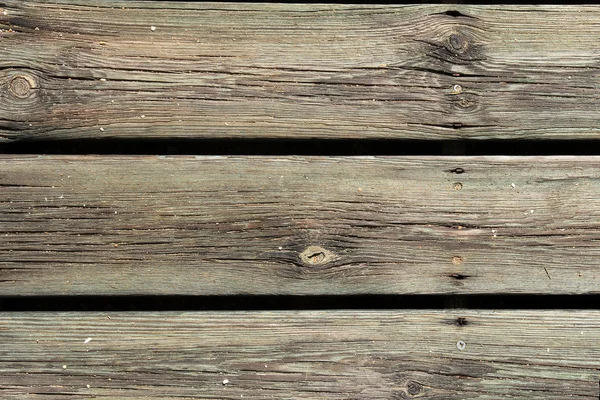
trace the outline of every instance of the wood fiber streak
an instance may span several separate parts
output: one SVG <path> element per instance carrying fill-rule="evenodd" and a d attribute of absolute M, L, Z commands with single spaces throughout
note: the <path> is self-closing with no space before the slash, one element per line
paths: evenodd
<path fill-rule="evenodd" d="M 587 399 L 598 399 L 600 312 L 538 311 L 408 311 L 342 311 L 179 313 L 167 312 L 123 313 L 0 313 L 0 394 L 7 399 L 83 399 L 98 398 L 143 399 L 423 399 Z M 460 340 L 466 345 L 461 351 L 457 345 Z"/>
<path fill-rule="evenodd" d="M 354 5 L 324 5 L 181 2 L 89 1 L 66 0 L 48 1 L 3 0 L 0 9 L 0 141 L 45 139 L 116 138 L 389 138 L 418 139 L 553 139 L 598 138 L 600 92 L 598 38 L 600 34 L 600 6 Z"/>
<path fill-rule="evenodd" d="M 598 293 L 600 244 L 600 157 L 238 157 L 8 156 L 0 156 L 0 295 L 222 295 L 243 294 L 284 295 L 387 294 L 567 294 Z"/>

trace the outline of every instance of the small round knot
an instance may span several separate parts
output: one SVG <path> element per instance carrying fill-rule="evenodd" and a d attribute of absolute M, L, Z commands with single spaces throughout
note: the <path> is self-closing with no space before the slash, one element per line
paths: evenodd
<path fill-rule="evenodd" d="M 458 104 L 461 108 L 471 108 L 475 106 L 476 105 L 475 102 L 463 97 L 459 99 Z"/>
<path fill-rule="evenodd" d="M 9 83 L 8 88 L 9 93 L 15 97 L 23 99 L 29 97 L 33 92 L 33 90 L 36 86 L 35 80 L 31 77 L 23 75 L 18 75 L 13 78 Z"/>
<path fill-rule="evenodd" d="M 330 251 L 323 248 L 319 246 L 310 246 L 300 253 L 300 258 L 304 264 L 311 265 L 321 265 L 333 261 L 337 258 L 335 254 Z"/>
<path fill-rule="evenodd" d="M 448 41 L 451 49 L 457 52 L 459 52 L 467 47 L 467 41 L 460 36 L 459 34 L 454 33 L 449 36 L 449 37 Z"/>
<path fill-rule="evenodd" d="M 472 113 L 480 110 L 482 106 L 477 95 L 470 93 L 466 93 L 463 86 L 463 91 L 460 93 L 453 92 L 451 97 L 449 99 L 451 110 L 452 112 L 463 113 Z"/>
<path fill-rule="evenodd" d="M 410 381 L 407 385 L 407 393 L 413 396 L 419 394 L 422 390 L 422 385 L 419 383 L 414 381 Z"/>

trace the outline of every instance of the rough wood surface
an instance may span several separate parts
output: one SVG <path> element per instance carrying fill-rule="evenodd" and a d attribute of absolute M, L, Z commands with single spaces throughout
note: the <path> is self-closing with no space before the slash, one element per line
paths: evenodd
<path fill-rule="evenodd" d="M 322 312 L 128 313 L 0 313 L 0 393 L 4 399 L 79 399 L 102 398 L 137 399 L 411 399 L 582 399 L 597 400 L 599 396 L 600 312 L 534 311 L 430 311 Z"/>
<path fill-rule="evenodd" d="M 600 157 L 210 157 L 0 156 L 0 295 L 102 294 L 278 294 L 547 293 L 598 293 L 600 286 L 600 227 Z"/>
<path fill-rule="evenodd" d="M 182 2 L 88 1 L 68 0 L 46 1 L 2 0 L 0 10 L 0 140 L 87 138 L 291 137 L 314 138 L 402 138 L 435 139 L 464 138 L 597 138 L 599 134 L 599 67 L 600 7 L 594 6 L 386 5 L 316 5 Z"/>

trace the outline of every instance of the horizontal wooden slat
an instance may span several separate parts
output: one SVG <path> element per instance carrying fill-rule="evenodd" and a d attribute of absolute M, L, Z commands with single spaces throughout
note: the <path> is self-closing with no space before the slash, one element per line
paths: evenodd
<path fill-rule="evenodd" d="M 584 6 L 368 5 L 322 5 L 182 2 L 88 1 L 73 0 L 41 1 L 4 0 L 0 6 L 0 140 L 87 138 L 188 138 L 192 137 L 395 138 L 427 139 L 494 138 L 598 138 L 599 88 L 597 39 L 600 35 L 600 6 Z"/>
<path fill-rule="evenodd" d="M 410 399 L 594 399 L 599 398 L 600 312 L 535 311 L 414 311 L 324 312 L 129 313 L 0 313 L 0 395 L 10 399 L 82 399 L 97 398 L 144 399 Z"/>
<path fill-rule="evenodd" d="M 600 273 L 598 266 L 600 230 L 600 157 L 217 157 L 20 156 L 0 155 L 0 295 L 148 294 L 222 295 L 231 294 L 362 294 L 537 293 L 556 294 L 599 293 Z"/>

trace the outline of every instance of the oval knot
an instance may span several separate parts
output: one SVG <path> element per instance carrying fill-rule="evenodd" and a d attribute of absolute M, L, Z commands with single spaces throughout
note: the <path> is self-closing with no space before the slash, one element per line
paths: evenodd
<path fill-rule="evenodd" d="M 33 89 L 37 87 L 36 81 L 33 77 L 25 75 L 17 75 L 9 82 L 8 86 L 8 90 L 11 95 L 17 98 L 23 99 L 30 97 L 33 93 Z"/>

